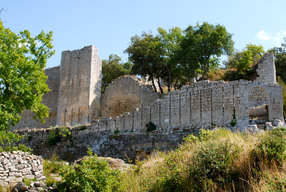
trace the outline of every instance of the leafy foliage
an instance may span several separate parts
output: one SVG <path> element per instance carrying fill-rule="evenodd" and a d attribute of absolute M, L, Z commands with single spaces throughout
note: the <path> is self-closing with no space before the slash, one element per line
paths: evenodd
<path fill-rule="evenodd" d="M 34 150 L 28 147 L 24 144 L 20 144 L 18 145 L 9 145 L 2 147 L 0 147 L 0 153 L 5 151 L 5 152 L 20 151 L 21 151 L 30 153 Z"/>
<path fill-rule="evenodd" d="M 269 50 L 269 51 L 274 53 L 275 59 L 276 72 L 277 78 L 279 75 L 285 84 L 286 80 L 286 73 L 285 69 L 286 65 L 286 37 L 284 37 L 284 43 L 281 43 L 281 47 L 274 47 L 274 48 Z"/>
<path fill-rule="evenodd" d="M 132 62 L 123 63 L 122 64 L 121 59 L 119 56 L 112 54 L 111 53 L 108 60 L 103 60 L 102 63 L 102 92 L 104 92 L 111 82 L 121 76 L 126 75 L 131 75 Z"/>
<path fill-rule="evenodd" d="M 182 40 L 180 45 L 181 49 L 179 52 L 180 56 L 182 59 L 182 64 L 186 69 L 188 73 L 189 73 L 198 80 L 203 79 L 209 70 L 212 64 L 216 64 L 211 60 L 218 60 L 218 56 L 219 57 L 224 54 L 230 55 L 233 51 L 233 46 L 234 42 L 232 40 L 232 34 L 228 33 L 225 27 L 219 24 L 215 25 L 209 24 L 205 22 L 201 25 L 197 24 L 196 26 L 189 26 L 185 31 L 186 35 Z M 201 77 L 199 77 L 197 72 L 198 68 L 201 74 Z"/>
<path fill-rule="evenodd" d="M 228 140 L 220 142 L 209 142 L 202 146 L 197 150 L 195 152 L 193 159 L 195 164 L 191 173 L 191 177 L 195 177 L 202 183 L 201 179 L 207 178 L 208 179 L 217 180 L 220 176 L 225 177 L 229 175 L 233 171 L 232 166 L 233 162 L 240 155 L 241 149 L 234 143 L 232 143 Z"/>
<path fill-rule="evenodd" d="M 148 122 L 150 123 L 146 124 L 147 130 L 146 128 L 146 132 L 150 132 L 154 130 L 156 130 L 157 126 L 152 122 Z"/>
<path fill-rule="evenodd" d="M 45 183 L 49 186 L 57 182 L 52 178 L 51 174 L 59 174 L 61 170 L 62 169 L 63 169 L 65 165 L 66 165 L 64 161 L 60 161 L 58 156 L 54 153 L 50 160 L 48 160 L 44 159 L 43 164 L 43 168 L 44 174 L 46 177 Z"/>
<path fill-rule="evenodd" d="M 137 35 L 133 37 L 131 37 L 131 41 L 130 46 L 123 52 L 128 53 L 129 57 L 129 59 L 134 64 L 132 68 L 132 73 L 135 74 L 146 77 L 148 76 L 149 80 L 151 80 L 155 91 L 157 91 L 154 82 L 157 77 L 157 81 L 162 75 L 162 73 L 164 69 L 162 65 L 164 60 L 163 55 L 163 48 L 159 45 L 161 45 L 158 37 L 154 36 L 150 33 L 143 32 L 140 37 Z M 163 93 L 163 91 L 161 87 L 159 92 Z M 159 87 L 160 85 L 160 81 L 158 81 Z"/>
<path fill-rule="evenodd" d="M 206 22 L 201 25 L 190 26 L 184 31 L 177 27 L 173 27 L 168 31 L 162 28 L 158 28 L 158 34 L 154 36 L 150 33 L 143 32 L 141 36 L 132 36 L 130 46 L 124 51 L 129 54 L 129 58 L 134 64 L 132 70 L 135 74 L 143 76 L 148 76 L 153 83 L 153 87 L 155 79 L 158 80 L 160 92 L 163 93 L 160 83 L 161 79 L 168 87 L 168 91 L 171 91 L 171 87 L 178 89 L 184 85 L 191 82 L 192 78 L 196 77 L 197 80 L 204 79 L 207 72 L 211 69 L 217 68 L 219 64 L 219 57 L 224 54 L 231 54 L 233 50 L 233 46 L 232 35 L 226 31 L 225 26 L 208 24 Z"/>
<path fill-rule="evenodd" d="M 63 140 L 71 140 L 71 133 L 69 129 L 64 126 L 60 129 L 59 128 L 53 129 L 51 130 L 49 136 L 47 140 L 48 145 L 50 146 L 54 146 L 55 145 L 59 142 Z"/>
<path fill-rule="evenodd" d="M 269 131 L 268 134 L 261 138 L 252 152 L 253 158 L 257 161 L 255 162 L 263 161 L 267 162 L 270 166 L 275 164 L 280 167 L 283 166 L 286 156 L 286 128 L 276 128 L 276 129 Z"/>
<path fill-rule="evenodd" d="M 70 166 L 66 166 L 61 170 L 60 174 L 64 182 L 59 184 L 58 187 L 59 191 L 115 191 L 121 188 L 122 183 L 121 185 L 116 178 L 120 176 L 120 171 L 111 169 L 106 161 L 102 160 L 98 160 L 97 155 L 91 156 L 92 152 L 89 148 L 88 154 L 90 155 L 83 160 L 82 160 L 80 164 L 75 165 L 75 167 Z"/>
<path fill-rule="evenodd" d="M 13 125 L 13 126 L 20 122 L 21 116 L 18 114 L 23 112 L 24 108 L 28 109 L 35 113 L 35 118 L 38 117 L 44 123 L 44 118 L 48 116 L 48 109 L 42 102 L 42 96 L 49 91 L 48 86 L 45 82 L 48 79 L 44 72 L 44 68 L 46 65 L 47 59 L 53 55 L 54 51 L 51 50 L 53 47 L 51 43 L 52 39 L 52 32 L 46 34 L 42 31 L 40 34 L 33 38 L 31 36 L 29 31 L 25 30 L 17 34 L 13 33 L 10 29 L 4 27 L 0 20 L 0 130 L 9 130 L 9 124 Z"/>
<path fill-rule="evenodd" d="M 229 56 L 228 55 L 228 60 L 224 62 L 224 65 L 229 69 L 236 69 L 227 71 L 225 75 L 224 80 L 230 81 L 242 79 L 251 80 L 256 77 L 256 73 L 255 71 L 259 60 L 263 55 L 265 53 L 262 46 L 258 46 L 253 44 L 247 44 L 245 48 L 241 51 L 235 51 L 235 53 Z"/>
<path fill-rule="evenodd" d="M 283 105 L 283 112 L 285 118 L 286 115 L 286 85 L 283 81 L 279 75 L 277 78 L 277 83 L 282 87 L 282 91 Z"/>
<path fill-rule="evenodd" d="M 0 130 L 0 142 L 2 146 L 0 146 L 0 152 L 6 151 L 7 152 L 18 151 L 29 152 L 29 154 L 32 150 L 32 149 L 23 144 L 21 144 L 15 145 L 16 141 L 17 142 L 25 136 L 21 136 L 18 134 L 13 132 L 2 130 Z"/>

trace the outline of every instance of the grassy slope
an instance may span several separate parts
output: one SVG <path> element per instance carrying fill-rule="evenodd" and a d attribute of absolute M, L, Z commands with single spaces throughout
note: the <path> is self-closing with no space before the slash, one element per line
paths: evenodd
<path fill-rule="evenodd" d="M 107 167 L 109 163 L 100 162 L 96 156 L 87 159 L 82 165 L 78 165 L 75 172 L 73 166 L 65 167 L 63 172 L 60 173 L 66 182 L 60 184 L 61 191 L 103 191 L 130 191 L 134 192 L 147 191 L 235 191 L 286 191 L 286 169 L 285 165 L 286 149 L 286 128 L 278 128 L 274 130 L 253 135 L 246 133 L 234 133 L 226 129 L 202 130 L 199 136 L 189 135 L 178 149 L 167 153 L 159 152 L 155 152 L 143 161 L 137 161 L 133 167 L 122 172 L 115 171 Z M 80 183 L 79 188 L 72 188 L 73 183 Z M 93 188 L 100 185 L 100 188 L 95 189 Z M 69 185 L 70 189 L 65 188 Z"/>

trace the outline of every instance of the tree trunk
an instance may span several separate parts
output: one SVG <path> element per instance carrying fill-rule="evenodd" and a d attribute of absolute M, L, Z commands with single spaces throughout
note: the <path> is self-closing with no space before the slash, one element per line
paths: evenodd
<path fill-rule="evenodd" d="M 168 75 L 168 91 L 171 91 L 171 76 L 169 72 Z"/>
<path fill-rule="evenodd" d="M 162 93 L 163 95 L 163 89 L 162 89 L 159 77 L 158 78 L 158 83 L 161 95 Z"/>
<path fill-rule="evenodd" d="M 204 73 L 203 74 L 199 79 L 199 80 L 203 79 L 205 75 L 206 75 L 209 70 L 209 56 L 208 58 L 208 62 L 206 68 L 204 69 Z"/>
<path fill-rule="evenodd" d="M 151 78 L 152 84 L 155 91 L 156 93 L 157 91 L 154 81 L 154 78 L 152 76 Z"/>

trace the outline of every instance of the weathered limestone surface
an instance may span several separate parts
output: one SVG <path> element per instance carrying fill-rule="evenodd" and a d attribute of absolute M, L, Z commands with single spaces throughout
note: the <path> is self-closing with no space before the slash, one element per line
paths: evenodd
<path fill-rule="evenodd" d="M 41 181 L 46 179 L 46 178 L 43 174 L 43 160 L 41 156 L 31 155 L 29 153 L 18 151 L 13 151 L 12 153 L 8 152 L 9 153 L 5 152 L 0 153 L 0 185 L 7 185 L 10 183 L 14 183 L 20 181 L 24 178 L 31 179 L 36 179 L 36 181 Z"/>
<path fill-rule="evenodd" d="M 145 106 L 149 106 L 155 102 L 159 97 L 160 99 L 160 94 L 154 92 L 143 85 L 141 85 L 141 79 L 134 76 L 123 76 L 113 81 L 107 88 L 105 92 L 101 97 L 101 106 L 100 111 L 102 117 L 107 117 L 109 116 L 114 117 L 126 113 L 124 112 L 129 112 L 133 110 L 133 108 Z"/>
<path fill-rule="evenodd" d="M 257 74 L 260 75 L 254 80 L 258 82 L 269 83 L 276 83 L 276 70 L 274 62 L 274 56 L 272 52 L 270 53 L 265 53 L 263 57 L 260 60 L 258 64 Z"/>
<path fill-rule="evenodd" d="M 25 111 L 21 114 L 22 118 L 22 121 L 21 119 L 20 123 L 13 127 L 11 127 L 11 131 L 12 130 L 29 127 L 27 128 L 47 128 L 51 126 L 55 126 L 57 123 L 57 117 L 58 111 L 57 113 L 58 97 L 58 90 L 60 82 L 60 66 L 52 68 L 45 69 L 45 75 L 48 76 L 46 83 L 51 91 L 43 96 L 43 102 L 46 106 L 50 108 L 49 116 L 50 117 L 45 119 L 45 123 L 42 123 L 38 120 L 34 120 L 33 117 L 34 115 L 31 111 L 27 110 L 23 110 Z"/>
<path fill-rule="evenodd" d="M 101 69 L 102 63 L 98 56 L 98 49 L 94 46 L 87 46 L 82 49 L 73 51 L 66 51 L 62 52 L 61 67 L 61 82 L 59 88 L 59 96 L 58 108 L 57 125 L 69 125 L 84 124 L 89 123 L 93 120 L 98 119 L 98 113 L 97 111 L 100 107 L 101 79 Z"/>
<path fill-rule="evenodd" d="M 160 149 L 160 151 L 167 151 L 177 148 L 179 144 L 183 142 L 183 138 L 192 133 L 196 134 L 200 130 L 187 130 L 180 132 L 173 133 L 165 130 L 158 130 L 150 132 L 146 132 L 146 127 L 143 132 L 127 130 L 120 131 L 118 134 L 114 134 L 114 131 L 99 131 L 94 125 L 89 125 L 84 129 L 77 127 L 71 129 L 71 140 L 63 140 L 54 146 L 48 146 L 47 142 L 51 129 L 40 129 L 20 131 L 19 134 L 26 134 L 30 139 L 28 140 L 24 138 L 21 142 L 32 148 L 35 155 L 40 155 L 44 158 L 51 158 L 55 152 L 62 159 L 72 162 L 87 155 L 88 147 L 91 147 L 92 151 L 99 156 L 105 156 L 123 159 L 128 163 L 128 159 L 133 160 L 143 152 L 148 153 L 156 149 Z"/>
<path fill-rule="evenodd" d="M 144 132 L 146 128 L 146 123 L 152 122 L 156 125 L 158 129 L 168 131 L 181 131 L 185 129 L 198 129 L 205 125 L 213 125 L 245 130 L 249 124 L 249 117 L 253 115 L 251 108 L 266 104 L 265 120 L 269 122 L 280 120 L 284 122 L 282 107 L 282 89 L 276 82 L 274 59 L 273 54 L 265 54 L 259 62 L 257 71 L 258 77 L 253 82 L 244 80 L 228 82 L 220 81 L 215 82 L 205 81 L 201 81 L 185 87 L 181 89 L 162 96 L 153 92 L 145 86 L 143 80 L 132 76 L 125 76 L 113 81 L 102 96 L 101 93 L 101 62 L 97 55 L 99 50 L 94 46 L 89 46 L 82 49 L 73 51 L 66 51 L 62 53 L 61 67 L 49 69 L 46 72 L 49 77 L 47 82 L 52 90 L 51 93 L 44 96 L 44 101 L 51 110 L 51 116 L 43 126 L 35 121 L 32 121 L 32 115 L 26 111 L 23 115 L 24 118 L 16 128 L 35 127 L 39 128 L 52 126 L 56 124 L 61 125 L 73 126 L 77 124 L 85 124 L 89 123 L 99 131 L 115 131 L 113 130 L 127 131 Z M 102 118 L 97 120 L 100 114 Z"/>

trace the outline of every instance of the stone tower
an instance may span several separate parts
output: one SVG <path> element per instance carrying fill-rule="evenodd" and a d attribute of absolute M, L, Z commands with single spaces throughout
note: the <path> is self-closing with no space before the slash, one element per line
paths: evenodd
<path fill-rule="evenodd" d="M 62 126 L 62 125 L 73 126 L 77 124 L 82 124 L 91 123 L 91 121 L 98 118 L 98 112 L 97 112 L 100 108 L 101 82 L 101 74 L 102 64 L 100 59 L 98 56 L 98 49 L 94 46 L 87 46 L 82 49 L 71 51 L 66 51 L 62 52 L 60 72 L 61 77 L 58 96 L 58 102 L 57 125 Z"/>

